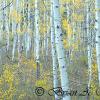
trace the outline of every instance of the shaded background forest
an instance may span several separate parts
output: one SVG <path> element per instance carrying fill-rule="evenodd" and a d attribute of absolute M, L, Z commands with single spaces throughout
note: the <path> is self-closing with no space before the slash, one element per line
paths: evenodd
<path fill-rule="evenodd" d="M 53 84 L 54 79 L 53 78 L 53 61 L 52 54 L 51 31 L 51 16 L 51 5 L 52 7 L 51 0 L 0 0 L 0 100 L 56 100 L 54 96 L 48 95 L 48 91 L 54 87 Z M 92 88 L 90 96 L 71 96 L 71 99 L 63 99 L 64 100 L 99 100 L 100 96 L 97 96 L 95 92 L 99 85 L 98 74 L 99 76 L 98 66 L 100 67 L 97 63 L 96 48 L 96 34 L 98 29 L 96 27 L 96 21 L 100 24 L 98 20 L 96 20 L 96 11 L 97 11 L 95 6 L 96 0 L 59 0 L 59 4 L 60 4 L 59 8 L 61 17 L 62 40 L 63 46 L 65 51 L 64 54 L 66 57 L 66 61 L 67 65 L 66 65 L 68 76 L 69 84 L 69 88 L 74 90 L 83 91 L 88 85 Z M 44 87 L 45 91 L 44 95 L 39 97 L 34 92 L 36 87 Z M 58 83 L 58 87 L 61 87 L 61 78 L 59 68 L 59 64 L 57 64 L 57 70 L 56 68 Z M 62 97 L 59 97 L 59 100 L 63 100 Z M 100 40 L 99 43 L 100 46 Z M 37 2 L 37 7 L 36 5 Z M 99 51 L 100 53 L 100 48 Z"/>

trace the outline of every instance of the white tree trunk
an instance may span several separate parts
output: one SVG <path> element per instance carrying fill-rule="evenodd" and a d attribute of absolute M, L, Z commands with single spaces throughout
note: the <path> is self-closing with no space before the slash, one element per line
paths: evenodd
<path fill-rule="evenodd" d="M 28 57 L 28 54 L 30 50 L 31 44 L 31 39 L 28 33 L 25 34 L 25 39 L 26 51 L 26 57 Z"/>
<path fill-rule="evenodd" d="M 51 3 L 51 18 L 50 16 L 51 20 L 50 18 L 51 32 L 51 41 L 52 55 L 53 69 L 53 84 L 54 88 L 57 88 L 58 86 L 58 70 L 57 65 L 58 67 L 57 54 L 55 44 L 55 37 L 54 32 L 55 34 L 54 30 L 54 26 L 53 17 L 53 10 L 52 1 Z M 58 100 L 59 99 L 58 95 L 55 94 L 55 100 Z"/>
<path fill-rule="evenodd" d="M 86 11 L 87 9 L 86 18 L 86 22 L 87 34 L 87 38 L 88 42 L 87 40 L 87 45 L 88 59 L 88 73 L 89 79 L 88 83 L 88 87 L 89 89 L 90 85 L 92 74 L 92 51 L 90 37 L 91 39 L 91 34 L 89 28 L 89 19 L 90 15 L 89 8 L 89 2 L 91 1 L 87 0 L 87 6 Z"/>
<path fill-rule="evenodd" d="M 9 44 L 10 46 L 9 37 L 9 24 L 8 26 L 6 22 L 6 31 L 7 29 L 6 34 L 6 46 L 7 52 L 9 49 Z"/>
<path fill-rule="evenodd" d="M 96 37 L 96 50 L 97 60 L 98 71 L 99 83 L 100 86 L 100 0 L 96 0 L 95 4 L 96 10 L 96 30 L 97 28 Z"/>
<path fill-rule="evenodd" d="M 39 58 L 40 49 L 40 45 L 39 47 L 40 40 L 39 27 L 39 13 L 38 4 L 38 0 L 35 0 L 35 32 L 36 36 L 35 34 L 36 38 L 35 36 L 36 40 L 35 38 L 36 42 L 35 48 L 36 46 L 35 51 L 36 49 L 36 56 L 37 70 L 37 78 L 39 78 L 39 72 L 40 74 L 39 70 L 40 70 L 39 66 L 40 67 L 39 65 L 40 61 L 39 60 L 40 56 Z"/>
<path fill-rule="evenodd" d="M 54 15 L 54 19 L 55 33 L 55 38 L 57 53 L 58 59 L 60 71 L 61 79 L 61 86 L 63 90 L 63 91 L 67 91 L 69 88 L 68 80 L 67 69 L 66 58 L 65 57 L 66 55 L 65 54 L 64 47 L 62 41 L 62 36 L 63 32 L 62 34 L 61 23 L 61 19 L 60 10 L 59 5 L 60 7 L 59 2 L 59 0 L 52 0 L 53 2 L 53 7 Z M 63 100 L 70 100 L 70 96 L 64 95 L 63 98 Z"/>
<path fill-rule="evenodd" d="M 13 39 L 13 44 L 12 57 L 12 62 L 14 59 L 15 51 L 17 43 L 17 34 L 15 32 Z"/>
<path fill-rule="evenodd" d="M 29 34 L 31 33 L 29 33 L 30 29 L 30 8 L 28 6 L 28 24 L 27 29 L 28 31 L 25 35 L 26 40 L 25 38 L 26 46 L 26 57 L 28 57 L 28 54 L 30 50 L 31 44 L 31 38 Z"/>
<path fill-rule="evenodd" d="M 6 37 L 7 43 L 6 41 L 7 51 L 9 50 L 10 42 L 10 37 L 9 33 L 11 32 L 9 30 L 10 26 L 9 28 L 10 18 L 8 17 L 6 20 L 6 29 L 7 35 L 6 33 L 7 39 Z M 10 8 L 8 8 L 6 12 L 6 16 L 9 16 L 10 11 Z M 6 4 L 7 6 L 7 2 L 6 0 Z"/>
<path fill-rule="evenodd" d="M 16 33 L 18 34 L 18 66 L 20 66 L 22 59 L 22 46 L 21 37 L 20 33 Z M 16 11 L 19 12 L 21 11 L 19 11 L 20 7 L 20 0 L 16 0 Z M 18 22 L 16 22 L 17 26 L 16 30 L 17 29 L 18 30 L 22 29 L 20 27 L 20 23 Z"/>
<path fill-rule="evenodd" d="M 46 21 L 47 21 L 46 25 L 47 23 L 47 27 L 46 40 L 46 63 L 48 60 L 48 47 L 49 43 L 48 45 L 49 41 L 49 17 L 47 15 Z"/>

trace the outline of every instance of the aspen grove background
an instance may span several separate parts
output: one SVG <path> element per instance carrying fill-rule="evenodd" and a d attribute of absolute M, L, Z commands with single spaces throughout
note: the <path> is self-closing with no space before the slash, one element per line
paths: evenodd
<path fill-rule="evenodd" d="M 100 100 L 100 0 L 0 0 L 0 100 Z M 71 90 L 76 90 L 84 93 L 83 95 L 75 95 L 71 96 L 66 94 L 64 95 L 58 95 L 53 91 L 51 91 L 53 95 L 51 97 L 48 93 L 49 90 L 52 89 L 58 90 L 58 87 L 64 91 Z M 35 91 L 37 87 L 41 87 L 45 90 L 42 96 L 38 96 Z M 91 94 L 89 95 L 84 92 L 88 91 Z"/>

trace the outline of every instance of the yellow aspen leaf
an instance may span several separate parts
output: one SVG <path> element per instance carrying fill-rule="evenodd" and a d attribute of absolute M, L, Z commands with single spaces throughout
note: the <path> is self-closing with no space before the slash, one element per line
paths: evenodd
<path fill-rule="evenodd" d="M 69 48 L 69 44 L 67 40 L 65 39 L 63 39 L 63 44 L 65 49 Z"/>
<path fill-rule="evenodd" d="M 63 28 L 65 30 L 66 30 L 68 38 L 70 39 L 72 35 L 73 31 L 72 32 L 72 27 L 71 26 L 65 18 L 62 22 Z"/>

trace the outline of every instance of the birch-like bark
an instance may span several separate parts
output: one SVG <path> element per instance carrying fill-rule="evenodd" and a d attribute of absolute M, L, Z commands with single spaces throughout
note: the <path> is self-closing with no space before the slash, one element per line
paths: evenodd
<path fill-rule="evenodd" d="M 8 52 L 10 43 L 9 38 L 9 27 L 6 22 L 7 27 L 6 25 L 6 31 L 7 29 L 6 33 L 7 31 L 6 36 L 6 49 Z"/>
<path fill-rule="evenodd" d="M 49 19 L 48 14 L 46 19 L 47 23 L 47 27 L 46 40 L 46 63 L 48 60 L 48 49 L 49 37 Z"/>
<path fill-rule="evenodd" d="M 20 66 L 22 59 L 22 46 L 21 37 L 20 33 L 16 33 L 18 34 L 18 66 Z M 20 1 L 18 0 L 16 0 L 16 11 L 19 12 L 20 5 Z M 19 22 L 15 23 L 17 24 L 17 28 L 15 29 L 20 30 L 21 28 L 20 27 L 20 23 Z"/>
<path fill-rule="evenodd" d="M 26 57 L 30 56 L 29 55 L 28 53 L 29 53 L 31 45 L 31 39 L 28 33 L 25 34 L 25 39 L 26 51 Z"/>
<path fill-rule="evenodd" d="M 61 86 L 63 90 L 63 91 L 67 91 L 69 88 L 69 84 L 67 70 L 66 58 L 65 55 L 66 57 L 65 52 L 62 40 L 62 36 L 63 32 L 62 34 L 61 24 L 61 20 L 60 9 L 59 0 L 52 0 L 53 4 L 54 17 L 54 21 L 55 33 L 55 40 L 56 44 L 57 56 L 59 64 L 60 71 L 61 81 Z M 64 95 L 63 98 L 63 100 L 70 100 L 70 96 Z"/>
<path fill-rule="evenodd" d="M 95 2 L 96 14 L 96 30 L 97 28 L 96 37 L 96 52 L 97 62 L 98 70 L 99 84 L 100 86 L 100 0 L 96 0 Z"/>
<path fill-rule="evenodd" d="M 8 18 L 10 17 L 6 18 L 6 48 L 8 52 L 10 44 L 10 40 L 9 37 L 10 39 L 9 30 L 9 25 L 10 19 Z M 6 16 L 9 16 L 10 10 L 10 8 L 7 8 L 6 11 Z M 7 6 L 7 2 L 6 0 L 6 4 Z"/>
<path fill-rule="evenodd" d="M 52 55 L 53 69 L 53 84 L 54 88 L 57 88 L 58 86 L 58 68 L 57 65 L 58 67 L 57 54 L 55 44 L 55 37 L 54 32 L 55 34 L 54 30 L 54 26 L 53 17 L 53 10 L 52 1 L 51 3 L 51 15 L 50 19 L 51 29 L 51 41 Z M 55 94 L 55 100 L 58 100 L 59 99 L 58 95 Z"/>
<path fill-rule="evenodd" d="M 28 24 L 27 28 L 28 32 L 26 34 L 26 40 L 25 38 L 26 42 L 26 57 L 30 56 L 29 55 L 29 53 L 31 45 L 31 38 L 29 34 L 30 28 L 30 9 L 28 5 Z"/>
<path fill-rule="evenodd" d="M 40 74 L 40 65 L 39 65 L 40 63 L 39 59 L 40 59 L 39 55 L 40 51 L 40 45 L 39 47 L 40 40 L 39 27 L 39 13 L 38 4 L 38 0 L 35 0 L 35 32 L 36 36 L 35 34 L 36 38 L 36 43 L 35 47 L 36 45 L 35 51 L 36 49 L 36 56 L 37 70 L 37 80 L 39 78 Z"/>
<path fill-rule="evenodd" d="M 18 33 L 18 67 L 20 65 L 21 61 L 21 46 L 20 35 Z"/>
<path fill-rule="evenodd" d="M 12 55 L 12 62 L 14 60 L 16 47 L 17 45 L 17 39 L 16 28 L 16 24 L 13 20 L 13 17 L 12 19 L 12 32 L 13 38 L 13 42 Z M 12 4 L 10 12 L 11 13 L 14 7 Z"/>
<path fill-rule="evenodd" d="M 12 56 L 12 62 L 14 59 L 15 55 L 15 51 L 17 43 L 17 35 L 18 34 L 14 33 L 13 43 Z M 15 28 L 14 27 L 14 29 L 15 29 Z"/>
<path fill-rule="evenodd" d="M 86 25 L 87 33 L 87 41 L 88 39 L 87 43 L 87 47 L 88 59 L 88 73 L 89 79 L 88 83 L 88 87 L 89 89 L 91 80 L 92 72 L 92 51 L 90 39 L 91 37 L 91 33 L 89 29 L 90 29 L 89 26 L 89 20 L 90 16 L 89 5 L 89 0 L 87 0 L 87 6 L 86 11 L 87 9 L 86 16 L 86 23 L 87 27 Z"/>

